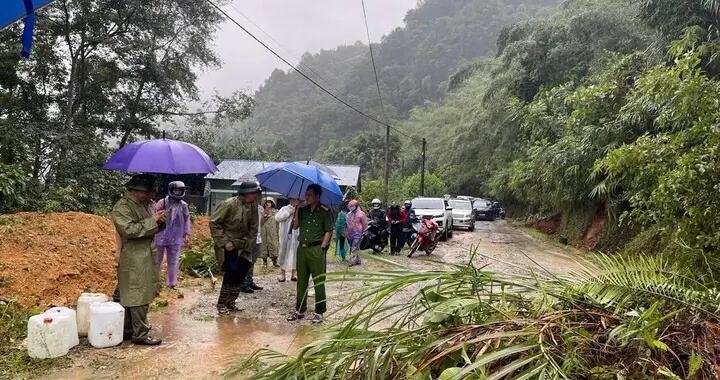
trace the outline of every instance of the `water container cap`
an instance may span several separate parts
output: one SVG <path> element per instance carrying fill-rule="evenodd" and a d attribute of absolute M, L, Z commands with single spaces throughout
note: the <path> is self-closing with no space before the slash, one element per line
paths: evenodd
<path fill-rule="evenodd" d="M 53 318 L 51 317 L 45 317 L 43 320 L 44 323 L 51 323 L 53 322 Z"/>

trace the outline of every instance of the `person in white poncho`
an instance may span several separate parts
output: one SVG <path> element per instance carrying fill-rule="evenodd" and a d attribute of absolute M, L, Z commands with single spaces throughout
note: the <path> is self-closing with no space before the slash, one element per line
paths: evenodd
<path fill-rule="evenodd" d="M 299 233 L 299 229 L 293 229 L 292 227 L 295 210 L 300 205 L 301 201 L 297 199 L 290 199 L 290 204 L 281 208 L 274 217 L 279 224 L 278 235 L 279 233 L 279 256 L 278 261 L 280 265 L 280 273 L 279 282 L 286 282 L 288 272 L 290 272 L 292 281 L 297 281 L 296 264 L 297 248 L 299 244 L 298 239 Z"/>

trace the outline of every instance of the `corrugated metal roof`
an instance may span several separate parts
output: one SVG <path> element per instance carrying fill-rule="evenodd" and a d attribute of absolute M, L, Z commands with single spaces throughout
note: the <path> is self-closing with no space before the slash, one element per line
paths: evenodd
<path fill-rule="evenodd" d="M 280 163 L 279 162 L 263 161 L 235 160 L 224 160 L 217 166 L 218 170 L 216 173 L 208 174 L 204 179 L 211 180 L 250 180 L 255 179 L 255 174 L 272 165 Z M 357 186 L 360 178 L 360 166 L 354 165 L 334 165 L 324 164 L 339 177 L 339 185 L 344 186 Z"/>

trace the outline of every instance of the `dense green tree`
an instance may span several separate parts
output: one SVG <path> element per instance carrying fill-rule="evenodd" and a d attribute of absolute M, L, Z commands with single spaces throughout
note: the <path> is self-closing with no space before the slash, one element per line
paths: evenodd
<path fill-rule="evenodd" d="M 39 13 L 33 56 L 29 61 L 20 61 L 17 55 L 17 37 L 21 27 L 15 26 L 0 32 L 0 162 L 18 165 L 30 178 L 31 188 L 40 191 L 31 198 L 43 198 L 42 193 L 66 193 L 77 197 L 77 204 L 87 211 L 95 208 L 105 195 L 113 194 L 105 186 L 118 181 L 114 174 L 100 171 L 113 145 L 122 145 L 138 136 L 148 137 L 159 134 L 157 126 L 184 111 L 184 102 L 197 98 L 196 69 L 217 66 L 218 62 L 210 42 L 221 17 L 209 4 L 190 0 L 160 0 L 149 6 L 143 1 L 79 0 L 75 1 L 59 0 Z"/>

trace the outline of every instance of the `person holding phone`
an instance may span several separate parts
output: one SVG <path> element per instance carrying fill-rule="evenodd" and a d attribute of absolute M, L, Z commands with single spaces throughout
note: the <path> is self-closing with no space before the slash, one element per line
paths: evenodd
<path fill-rule="evenodd" d="M 325 279 L 326 265 L 326 254 L 329 247 L 333 229 L 332 217 L 328 208 L 319 204 L 323 189 L 318 185 L 312 184 L 307 187 L 306 194 L 306 206 L 296 209 L 293 222 L 293 229 L 299 229 L 298 239 L 299 243 L 297 254 L 297 272 L 298 276 L 296 300 L 296 309 L 287 321 L 296 321 L 302 319 L 307 309 L 307 292 L 310 278 L 312 277 L 315 291 L 315 313 L 312 319 L 312 323 L 321 323 L 326 309 Z"/>
<path fill-rule="evenodd" d="M 126 184 L 127 192 L 113 207 L 111 217 L 119 237 L 119 255 L 117 272 L 119 300 L 121 305 L 125 308 L 125 333 L 131 335 L 133 343 L 141 345 L 160 345 L 161 340 L 149 336 L 150 326 L 147 320 L 149 305 L 157 295 L 158 287 L 158 273 L 155 269 L 154 244 L 154 236 L 160 230 L 160 225 L 166 223 L 166 210 L 159 210 L 152 213 L 152 198 L 155 193 L 155 179 L 152 175 L 143 174 L 133 176 Z"/>

